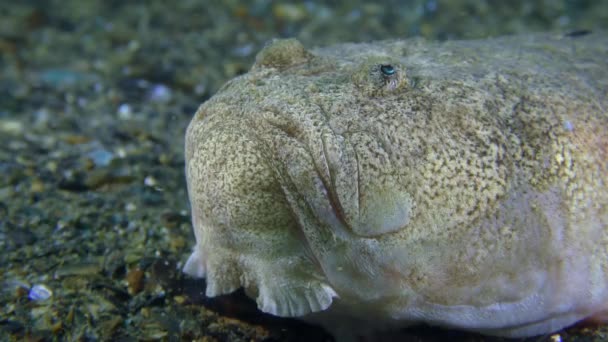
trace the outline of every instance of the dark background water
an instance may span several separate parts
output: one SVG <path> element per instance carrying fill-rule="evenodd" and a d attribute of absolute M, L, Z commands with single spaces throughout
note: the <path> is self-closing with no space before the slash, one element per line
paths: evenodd
<path fill-rule="evenodd" d="M 196 108 L 230 78 L 247 71 L 257 51 L 271 38 L 295 36 L 307 47 L 343 42 L 421 36 L 430 39 L 464 39 L 545 31 L 562 33 L 584 30 L 600 31 L 608 26 L 608 1 L 308 1 L 62 1 L 3 1 L 0 5 L 0 250 L 0 308 L 0 340 L 209 340 L 320 340 L 327 338 L 322 331 L 287 320 L 277 320 L 257 313 L 252 303 L 238 295 L 211 301 L 200 295 L 205 282 L 185 279 L 178 269 L 193 245 L 183 171 L 183 132 Z M 489 340 L 480 336 L 421 329 L 406 335 L 413 340 L 442 340 L 448 338 L 476 341 Z M 560 333 L 564 340 L 600 340 L 607 336 L 604 328 L 580 328 Z"/>

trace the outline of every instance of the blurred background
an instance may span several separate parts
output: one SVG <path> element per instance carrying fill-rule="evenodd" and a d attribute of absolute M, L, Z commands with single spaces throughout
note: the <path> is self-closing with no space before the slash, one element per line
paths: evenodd
<path fill-rule="evenodd" d="M 183 167 L 183 138 L 185 129 L 196 108 L 229 79 L 248 70 L 258 50 L 272 37 L 298 37 L 307 48 L 344 42 L 420 36 L 432 40 L 468 39 L 543 31 L 565 33 L 582 30 L 600 31 L 608 26 L 608 1 L 543 0 L 539 1 L 412 0 L 408 1 L 204 1 L 125 1 L 48 0 L 0 2 L 0 251 L 0 340 L 31 341 L 70 340 L 132 340 L 267 341 L 328 340 L 323 331 L 293 321 L 276 319 L 259 314 L 242 294 L 209 301 L 201 295 L 205 282 L 183 278 L 179 269 L 193 245 Z M 407 339 L 417 341 L 465 340 L 470 341 L 501 340 L 424 328 L 412 331 Z M 608 337 L 607 329 L 600 327 L 578 327 L 559 334 L 560 340 L 601 340 Z"/>

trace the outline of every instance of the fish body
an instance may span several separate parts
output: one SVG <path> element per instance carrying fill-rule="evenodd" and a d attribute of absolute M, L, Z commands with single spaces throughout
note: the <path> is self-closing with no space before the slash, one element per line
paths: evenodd
<path fill-rule="evenodd" d="M 588 318 L 606 319 L 608 309 L 608 36 L 599 32 L 578 36 L 539 34 L 467 41 L 430 42 L 414 39 L 338 45 L 307 50 L 295 39 L 275 40 L 260 51 L 250 71 L 230 81 L 199 108 L 186 131 L 186 170 L 196 245 L 184 268 L 186 273 L 207 279 L 206 295 L 215 297 L 243 287 L 262 311 L 280 316 L 299 317 L 324 324 L 336 332 L 393 327 L 422 323 L 501 336 L 520 337 L 549 333 Z"/>

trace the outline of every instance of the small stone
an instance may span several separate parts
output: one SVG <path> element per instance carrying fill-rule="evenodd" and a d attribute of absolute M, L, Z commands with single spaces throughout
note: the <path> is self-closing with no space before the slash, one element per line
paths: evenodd
<path fill-rule="evenodd" d="M 189 217 L 180 213 L 172 211 L 166 211 L 162 213 L 161 212 L 160 218 L 161 222 L 165 227 L 170 228 L 175 228 L 180 224 L 188 221 Z"/>
<path fill-rule="evenodd" d="M 182 305 L 186 302 L 187 298 L 185 296 L 179 295 L 177 295 L 173 297 L 174 301 L 178 304 Z"/>
<path fill-rule="evenodd" d="M 75 134 L 72 134 L 65 136 L 63 140 L 67 143 L 71 145 L 74 145 L 83 144 L 88 142 L 92 139 L 90 137 L 83 135 Z"/>
<path fill-rule="evenodd" d="M 294 3 L 283 3 L 281 4 L 276 4 L 273 8 L 273 13 L 277 18 L 288 21 L 293 22 L 301 21 L 306 18 L 307 14 L 306 8 L 300 4 Z"/>
<path fill-rule="evenodd" d="M 114 154 L 112 152 L 99 148 L 101 149 L 96 149 L 88 153 L 87 156 L 92 160 L 95 165 L 95 166 L 102 167 L 108 166 L 110 163 L 114 158 Z"/>
<path fill-rule="evenodd" d="M 172 97 L 172 92 L 170 88 L 162 84 L 157 84 L 152 87 L 152 88 L 149 94 L 149 97 L 151 101 L 159 103 L 166 103 L 170 101 Z"/>
<path fill-rule="evenodd" d="M 144 180 L 144 185 L 151 187 L 155 187 L 157 184 L 157 182 L 155 178 L 151 176 L 146 176 Z"/>
<path fill-rule="evenodd" d="M 206 84 L 202 83 L 198 83 L 195 87 L 194 89 L 194 93 L 199 96 L 205 94 L 207 90 L 207 88 Z"/>
<path fill-rule="evenodd" d="M 232 49 L 232 53 L 236 56 L 241 57 L 246 57 L 252 55 L 252 54 L 255 50 L 256 46 L 252 43 L 247 43 L 236 47 Z"/>
<path fill-rule="evenodd" d="M 63 88 L 72 86 L 76 84 L 81 84 L 85 82 L 92 82 L 97 78 L 93 75 L 87 74 L 72 70 L 66 69 L 53 69 L 48 69 L 40 73 L 39 76 L 40 81 L 54 88 L 59 87 Z"/>
<path fill-rule="evenodd" d="M 21 134 L 23 131 L 23 124 L 20 122 L 16 120 L 1 120 L 0 123 L 0 131 L 7 134 L 16 135 Z"/>
<path fill-rule="evenodd" d="M 0 200 L 5 200 L 12 196 L 13 192 L 13 187 L 9 186 L 5 186 L 7 187 L 0 187 Z"/>
<path fill-rule="evenodd" d="M 550 341 L 553 342 L 561 342 L 562 340 L 560 335 L 558 334 L 554 334 L 550 336 Z"/>
<path fill-rule="evenodd" d="M 16 287 L 14 293 L 15 297 L 20 298 L 24 297 L 29 294 L 27 288 L 21 287 Z"/>
<path fill-rule="evenodd" d="M 103 339 L 106 340 L 111 340 L 112 336 L 121 325 L 123 323 L 123 319 L 119 316 L 112 316 L 111 318 L 101 321 L 99 324 L 101 328 L 100 330 L 105 338 Z"/>
<path fill-rule="evenodd" d="M 34 121 L 33 125 L 38 128 L 45 128 L 51 118 L 51 114 L 47 108 L 40 108 L 39 110 L 35 111 L 34 116 Z"/>
<path fill-rule="evenodd" d="M 82 263 L 64 265 L 60 266 L 54 273 L 54 277 L 57 278 L 69 276 L 92 276 L 101 273 L 101 267 L 99 263 L 95 262 L 80 262 Z"/>
<path fill-rule="evenodd" d="M 144 283 L 143 281 L 144 277 L 144 273 L 141 269 L 137 268 L 134 268 L 127 274 L 126 278 L 128 286 L 128 290 L 129 294 L 134 295 L 140 292 L 143 288 Z"/>
<path fill-rule="evenodd" d="M 30 187 L 30 191 L 33 193 L 41 193 L 44 191 L 45 187 L 43 182 L 39 179 L 33 179 Z"/>
<path fill-rule="evenodd" d="M 28 297 L 30 300 L 35 301 L 44 301 L 48 299 L 52 296 L 52 291 L 44 285 L 40 284 L 39 284 L 32 286 L 32 287 L 29 292 Z"/>
<path fill-rule="evenodd" d="M 60 332 L 63 328 L 63 324 L 61 320 L 58 320 L 50 326 L 50 329 L 53 334 L 56 334 Z"/>
<path fill-rule="evenodd" d="M 58 166 L 57 162 L 53 160 L 46 162 L 46 169 L 51 172 L 53 173 L 57 172 Z"/>
<path fill-rule="evenodd" d="M 120 147 L 116 150 L 116 155 L 120 158 L 124 158 L 126 157 L 128 153 L 127 152 L 124 148 Z"/>
<path fill-rule="evenodd" d="M 119 119 L 126 120 L 131 119 L 132 117 L 132 110 L 130 105 L 125 103 L 124 103 L 119 106 L 117 111 Z"/>
<path fill-rule="evenodd" d="M 162 153 L 159 157 L 158 159 L 161 164 L 164 165 L 168 165 L 171 161 L 171 156 L 165 153 Z"/>

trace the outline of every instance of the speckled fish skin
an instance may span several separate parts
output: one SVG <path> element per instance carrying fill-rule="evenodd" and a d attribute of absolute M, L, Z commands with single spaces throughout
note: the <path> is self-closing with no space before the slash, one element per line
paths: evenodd
<path fill-rule="evenodd" d="M 540 34 L 471 41 L 429 42 L 418 39 L 338 45 L 308 51 L 295 39 L 273 41 L 259 53 L 251 71 L 230 81 L 198 109 L 186 133 L 186 170 L 196 244 L 184 268 L 186 273 L 207 279 L 206 295 L 217 296 L 243 287 L 263 311 L 280 316 L 295 316 L 323 323 L 336 333 L 423 323 L 515 338 L 550 333 L 586 318 L 605 319 L 608 315 L 608 36 L 602 32 L 579 36 Z"/>

